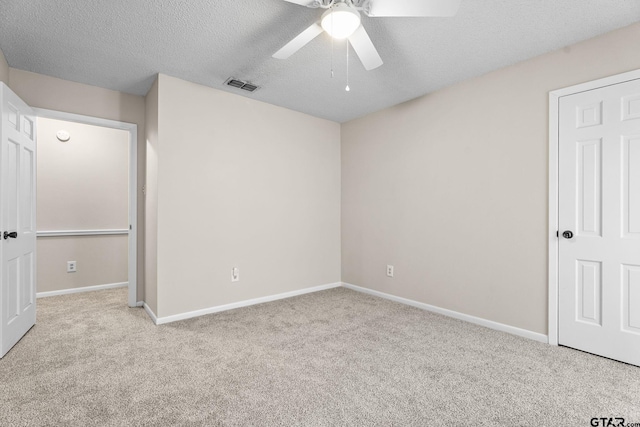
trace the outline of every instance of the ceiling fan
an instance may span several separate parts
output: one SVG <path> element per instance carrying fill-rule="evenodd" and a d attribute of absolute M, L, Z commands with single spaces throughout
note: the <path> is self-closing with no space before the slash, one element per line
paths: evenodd
<path fill-rule="evenodd" d="M 366 70 L 372 70 L 384 64 L 365 29 L 362 25 L 360 11 L 369 17 L 444 17 L 456 15 L 461 0 L 285 0 L 285 1 L 307 7 L 327 9 L 322 15 L 320 20 L 310 26 L 274 54 L 273 58 L 286 59 L 303 47 L 324 31 L 337 40 L 347 38 Z"/>

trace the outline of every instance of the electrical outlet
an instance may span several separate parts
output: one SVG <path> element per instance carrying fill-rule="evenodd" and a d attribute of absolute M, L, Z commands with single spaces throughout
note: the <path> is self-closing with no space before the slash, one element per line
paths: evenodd
<path fill-rule="evenodd" d="M 394 266 L 392 265 L 387 265 L 386 270 L 386 275 L 389 277 L 394 277 Z"/>
<path fill-rule="evenodd" d="M 239 268 L 237 267 L 233 267 L 235 268 L 232 268 L 231 280 L 232 282 L 236 282 L 239 281 Z"/>
<path fill-rule="evenodd" d="M 77 270 L 77 265 L 76 261 L 68 261 L 67 264 L 67 272 L 69 273 L 76 272 Z"/>

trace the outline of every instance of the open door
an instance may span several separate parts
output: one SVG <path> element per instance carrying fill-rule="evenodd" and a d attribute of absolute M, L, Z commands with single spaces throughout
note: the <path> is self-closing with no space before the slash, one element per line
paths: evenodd
<path fill-rule="evenodd" d="M 33 110 L 8 88 L 4 83 L 0 83 L 0 110 L 1 114 L 0 131 L 0 304 L 0 358 L 5 355 L 35 323 L 36 315 L 36 282 L 35 278 L 36 258 L 35 195 L 36 189 L 36 128 Z"/>

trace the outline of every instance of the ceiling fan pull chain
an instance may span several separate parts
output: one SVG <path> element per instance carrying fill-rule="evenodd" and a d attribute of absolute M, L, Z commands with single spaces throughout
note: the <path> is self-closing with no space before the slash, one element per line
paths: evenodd
<path fill-rule="evenodd" d="M 331 37 L 331 78 L 335 77 L 334 76 L 334 39 L 335 38 Z M 333 19 L 332 17 L 331 21 L 332 33 L 333 31 Z"/>
<path fill-rule="evenodd" d="M 347 67 L 346 71 L 347 79 L 347 84 L 345 88 L 345 91 L 349 92 L 350 91 L 349 82 L 349 43 L 348 41 L 344 44 L 346 44 L 347 54 Z"/>

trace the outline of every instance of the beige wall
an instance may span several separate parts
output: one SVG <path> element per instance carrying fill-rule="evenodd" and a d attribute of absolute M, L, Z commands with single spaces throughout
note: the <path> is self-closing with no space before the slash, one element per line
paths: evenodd
<path fill-rule="evenodd" d="M 37 170 L 37 213 L 38 231 L 65 230 L 81 230 L 128 229 L 128 195 L 129 135 L 126 131 L 44 118 L 39 118 L 37 126 L 38 143 Z M 113 283 L 128 282 L 127 255 L 127 236 L 97 236 L 92 238 L 78 237 L 52 238 L 48 237 L 38 237 L 37 292 L 42 292 Z M 55 135 L 60 130 L 66 130 L 72 136 L 68 142 L 60 142 Z M 66 273 L 66 261 L 77 261 L 78 272 Z M 114 253 L 114 249 L 120 249 L 120 253 Z"/>
<path fill-rule="evenodd" d="M 98 285 L 128 282 L 128 239 L 126 235 L 108 235 L 106 236 L 47 237 L 37 239 L 37 292 L 43 292 L 54 291 Z M 70 259 L 77 262 L 78 270 L 74 273 L 67 273 L 67 263 Z"/>
<path fill-rule="evenodd" d="M 158 199 L 158 274 L 157 315 L 161 317 L 340 281 L 340 128 L 339 124 L 163 75 L 159 76 Z M 240 268 L 240 281 L 232 284 L 230 276 L 233 266 Z"/>
<path fill-rule="evenodd" d="M 0 52 L 0 81 L 3 82 L 8 85 L 9 83 L 9 66 L 1 49 Z"/>
<path fill-rule="evenodd" d="M 548 91 L 640 68 L 638 49 L 640 23 L 453 86 L 427 96 L 352 121 L 342 126 L 342 281 L 544 334 L 547 330 Z M 395 278 L 387 278 L 384 271 L 387 264 L 395 265 Z"/>
<path fill-rule="evenodd" d="M 38 118 L 37 195 L 37 210 L 38 230 L 128 229 L 128 191 L 129 135 L 127 131 L 43 118 Z M 67 130 L 72 138 L 66 142 L 60 142 L 55 135 L 58 130 Z"/>
<path fill-rule="evenodd" d="M 144 97 L 126 94 L 97 87 L 77 83 L 21 70 L 10 68 L 9 73 L 10 85 L 13 91 L 32 107 L 43 108 L 132 123 L 138 125 L 138 189 L 137 193 L 138 199 L 138 247 L 137 251 L 138 271 L 137 277 L 138 287 L 138 300 L 144 300 L 144 200 L 142 191 L 145 175 L 145 110 Z"/>
<path fill-rule="evenodd" d="M 146 207 L 145 236 L 146 240 L 145 255 L 145 301 L 155 314 L 157 311 L 157 236 L 158 228 L 157 221 L 158 213 L 157 209 L 158 193 L 157 181 L 158 177 L 158 157 L 157 153 L 158 145 L 158 81 L 157 78 L 145 99 L 146 111 L 146 152 L 147 160 L 146 175 Z"/>

